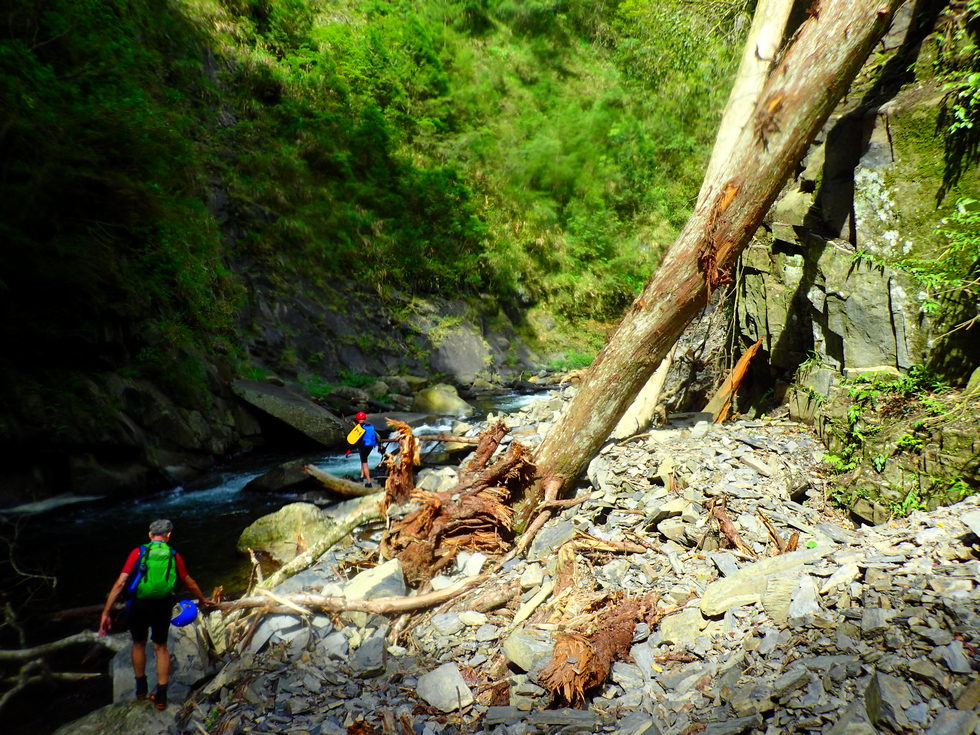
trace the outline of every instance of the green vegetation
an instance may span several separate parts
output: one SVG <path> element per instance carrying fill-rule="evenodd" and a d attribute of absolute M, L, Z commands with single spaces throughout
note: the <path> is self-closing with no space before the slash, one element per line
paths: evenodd
<path fill-rule="evenodd" d="M 923 307 L 930 312 L 937 312 L 944 302 L 953 302 L 976 313 L 980 308 L 980 201 L 964 198 L 958 201 L 949 216 L 945 218 L 937 233 L 943 243 L 937 256 L 925 258 L 904 258 L 897 263 L 898 267 L 908 272 L 921 284 L 928 297 Z M 973 317 L 956 328 L 965 328 L 977 322 L 978 317 Z"/>
<path fill-rule="evenodd" d="M 943 184 L 938 197 L 940 201 L 953 187 L 967 168 L 977 162 L 980 149 L 980 41 L 980 0 L 968 0 L 960 3 L 951 3 L 941 14 L 937 32 L 938 50 L 935 62 L 935 71 L 946 92 L 937 131 L 943 138 L 945 156 Z"/>
<path fill-rule="evenodd" d="M 955 502 L 972 492 L 969 476 L 975 475 L 977 458 L 971 449 L 976 421 L 966 400 L 930 371 L 915 365 L 905 375 L 897 376 L 886 373 L 866 373 L 845 382 L 848 401 L 837 404 L 837 419 L 832 420 L 830 431 L 835 451 L 824 456 L 828 468 L 840 478 L 831 495 L 838 504 L 849 508 L 859 497 L 878 503 L 893 515 L 905 516 L 914 510 Z M 949 455 L 944 458 L 939 456 L 940 451 Z"/>
<path fill-rule="evenodd" d="M 5 359 L 21 372 L 63 363 L 81 371 L 121 370 L 165 383 L 202 385 L 204 355 L 240 361 L 236 320 L 247 286 L 258 280 L 288 292 L 301 277 L 326 301 L 333 282 L 355 282 L 411 294 L 454 295 L 487 292 L 503 300 L 539 305 L 564 318 L 610 319 L 632 299 L 687 216 L 727 90 L 748 0 L 709 3 L 563 0 L 470 0 L 428 1 L 328 0 L 11 0 L 0 13 L 0 290 L 0 340 L 19 349 Z"/>

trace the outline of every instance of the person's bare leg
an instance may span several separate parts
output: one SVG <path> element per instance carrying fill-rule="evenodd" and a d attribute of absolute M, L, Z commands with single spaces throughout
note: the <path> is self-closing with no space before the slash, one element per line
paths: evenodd
<path fill-rule="evenodd" d="M 364 481 L 369 484 L 371 483 L 371 478 L 368 463 L 366 462 L 362 462 L 361 467 L 361 476 Z"/>
<path fill-rule="evenodd" d="M 141 642 L 134 642 L 132 645 L 131 656 L 132 664 L 136 678 L 141 678 L 145 676 L 146 654 L 146 641 Z"/>
<path fill-rule="evenodd" d="M 158 644 L 154 643 L 154 647 L 156 658 L 156 662 L 157 682 L 158 686 L 167 684 L 169 680 L 170 662 L 168 649 L 166 644 Z"/>

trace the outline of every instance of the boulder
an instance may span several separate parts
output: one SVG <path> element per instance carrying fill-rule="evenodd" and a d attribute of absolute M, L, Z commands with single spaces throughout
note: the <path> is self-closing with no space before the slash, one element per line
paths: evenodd
<path fill-rule="evenodd" d="M 438 384 L 429 388 L 422 389 L 415 395 L 412 408 L 414 412 L 443 415 L 462 416 L 471 416 L 474 412 L 474 408 L 460 398 L 455 387 L 447 384 Z"/>
<path fill-rule="evenodd" d="M 316 505 L 306 503 L 292 503 L 271 514 L 262 517 L 255 521 L 242 532 L 236 546 L 240 552 L 247 553 L 249 548 L 267 553 L 278 562 L 283 564 L 294 558 L 317 538 L 327 532 L 331 527 L 331 522 Z"/>
<path fill-rule="evenodd" d="M 485 377 L 492 360 L 490 348 L 479 329 L 470 323 L 464 322 L 455 326 L 442 330 L 437 330 L 429 334 L 435 347 L 431 355 L 430 364 L 435 374 L 447 374 L 461 384 L 472 385 L 478 377 Z"/>
<path fill-rule="evenodd" d="M 232 383 L 232 389 L 241 399 L 270 416 L 297 430 L 316 442 L 329 447 L 342 445 L 349 427 L 339 418 L 306 397 L 287 388 L 256 381 L 239 380 Z"/>
<path fill-rule="evenodd" d="M 143 735 L 168 735 L 176 715 L 180 708 L 175 704 L 170 704 L 166 710 L 160 711 L 143 701 L 130 701 L 122 703 L 111 704 L 98 709 L 79 719 L 61 726 L 55 731 L 54 735 L 132 735 L 136 733 Z"/>
<path fill-rule="evenodd" d="M 280 465 L 260 476 L 250 481 L 242 488 L 242 492 L 271 493 L 276 493 L 312 491 L 322 491 L 324 486 L 304 472 L 301 468 L 308 463 L 304 460 L 294 460 Z"/>

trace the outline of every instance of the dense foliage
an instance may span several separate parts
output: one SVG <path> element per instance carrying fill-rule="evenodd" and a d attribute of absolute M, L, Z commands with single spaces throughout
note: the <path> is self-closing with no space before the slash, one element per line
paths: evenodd
<path fill-rule="evenodd" d="M 247 279 L 259 277 L 286 289 L 300 272 L 325 292 L 337 278 L 412 293 L 456 294 L 483 291 L 571 316 L 610 317 L 632 298 L 687 215 L 727 89 L 747 1 L 664 2 L 561 0 L 390 0 L 10 0 L 0 14 L 0 337 L 17 352 L 8 358 L 22 367 L 66 364 L 83 369 L 120 368 L 168 379 L 196 369 L 196 354 L 235 351 L 234 318 Z"/>

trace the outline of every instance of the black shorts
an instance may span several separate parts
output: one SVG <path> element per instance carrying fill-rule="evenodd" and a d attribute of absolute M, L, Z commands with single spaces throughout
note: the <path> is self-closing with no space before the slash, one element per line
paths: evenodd
<path fill-rule="evenodd" d="M 366 447 L 361 444 L 358 448 L 361 463 L 366 463 L 372 451 L 377 448 L 374 446 Z"/>
<path fill-rule="evenodd" d="M 173 605 L 173 600 L 169 598 L 159 600 L 148 600 L 134 599 L 130 604 L 128 616 L 128 623 L 133 643 L 146 643 L 148 631 L 150 631 L 152 643 L 163 645 L 167 643 Z"/>

